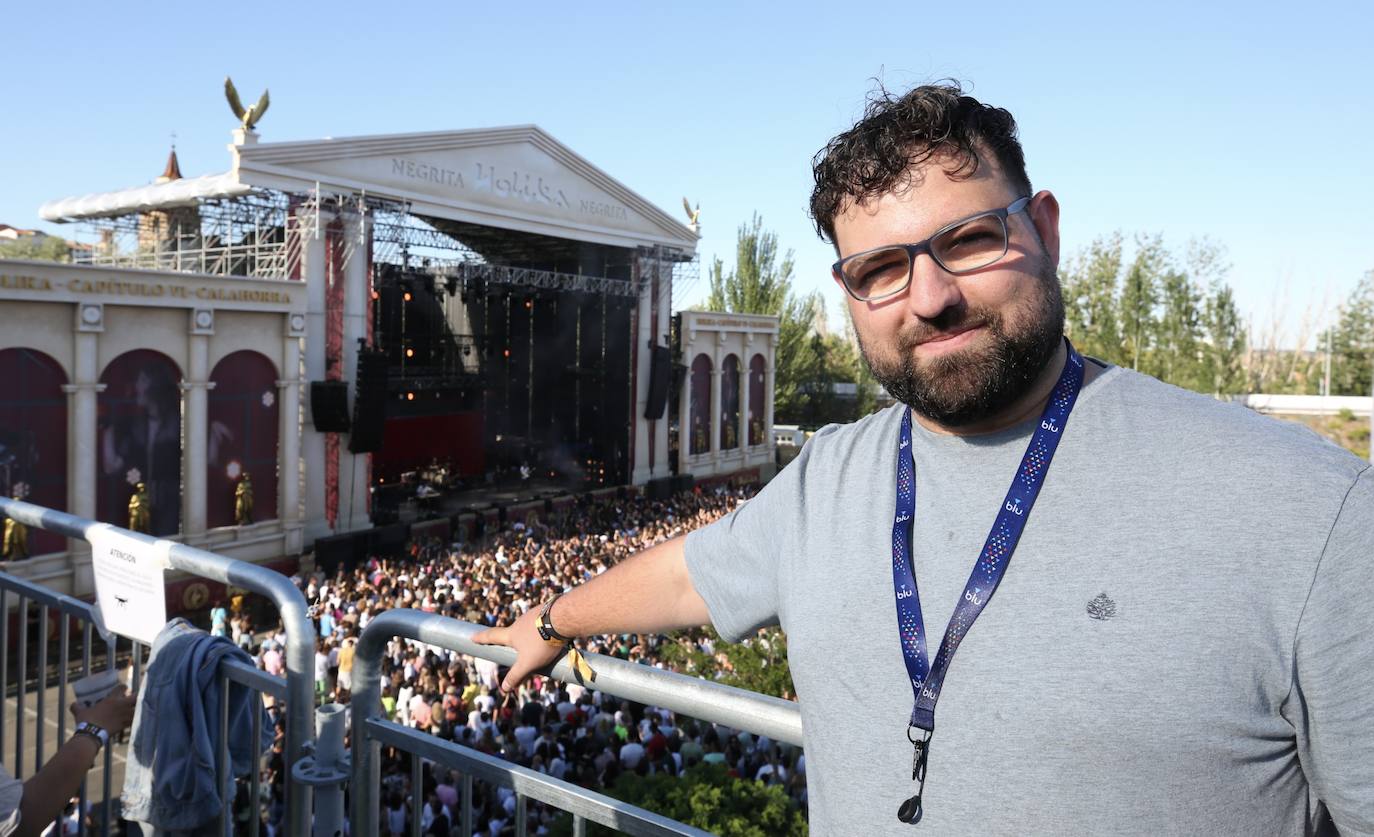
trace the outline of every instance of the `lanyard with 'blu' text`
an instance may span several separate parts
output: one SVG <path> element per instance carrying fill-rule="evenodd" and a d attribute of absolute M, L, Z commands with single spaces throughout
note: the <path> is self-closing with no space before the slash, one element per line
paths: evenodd
<path fill-rule="evenodd" d="M 934 723 L 934 709 L 952 657 L 1000 583 L 1041 486 L 1079 392 L 1084 376 L 1083 359 L 1066 339 L 1067 359 L 981 552 L 947 628 L 933 666 L 928 663 L 926 638 L 912 555 L 915 502 L 914 466 L 911 449 L 912 433 L 910 409 L 903 413 L 896 476 L 896 509 L 893 528 L 893 577 L 901 648 L 913 690 L 914 704 L 907 734 L 914 746 L 913 781 L 919 782 L 918 793 L 901 804 L 898 816 L 902 822 L 917 823 L 922 815 L 921 798 Z M 920 739 L 912 737 L 912 728 L 925 731 Z"/>

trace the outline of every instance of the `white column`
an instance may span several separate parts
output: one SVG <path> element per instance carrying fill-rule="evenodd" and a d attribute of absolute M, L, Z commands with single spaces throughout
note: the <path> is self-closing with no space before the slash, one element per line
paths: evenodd
<path fill-rule="evenodd" d="M 98 333 L 78 332 L 74 334 L 75 344 L 73 382 L 61 388 L 69 395 L 68 430 L 68 445 L 70 453 L 68 464 L 67 495 L 67 511 L 73 515 L 93 520 L 96 516 L 96 487 L 98 483 L 98 446 L 97 401 L 98 393 L 104 391 L 105 385 L 98 383 Z M 84 541 L 72 540 L 73 551 L 90 552 Z"/>
<path fill-rule="evenodd" d="M 308 381 L 321 381 L 325 379 L 326 302 L 327 270 L 326 250 L 323 227 L 329 220 L 320 212 L 319 217 L 312 222 L 303 221 L 298 226 L 299 234 L 306 236 L 302 243 L 302 276 L 307 285 L 305 356 L 305 376 Z M 302 458 L 305 470 L 305 517 L 307 542 L 330 533 L 325 513 L 325 434 L 314 431 L 312 423 L 306 423 L 302 430 Z M 302 207 L 301 212 L 316 212 L 312 208 Z"/>
<path fill-rule="evenodd" d="M 184 395 L 182 500 L 182 515 L 181 532 L 187 536 L 201 535 L 206 531 L 207 509 L 206 473 L 208 457 L 208 391 L 214 387 L 208 380 L 208 336 L 201 334 L 192 334 L 188 336 L 189 350 L 187 377 L 180 385 Z"/>
<path fill-rule="evenodd" d="M 370 236 L 370 220 L 365 213 L 346 216 L 342 234 L 346 237 L 346 259 L 343 267 L 344 297 L 342 363 L 343 380 L 356 383 L 359 340 L 366 337 L 366 313 L 370 298 L 368 247 Z M 367 528 L 371 525 L 367 510 L 368 500 L 370 454 L 353 454 L 342 444 L 339 451 L 339 530 L 344 531 Z"/>
<path fill-rule="evenodd" d="M 98 467 L 98 396 L 106 387 L 98 382 L 98 332 L 76 331 L 74 335 L 74 359 L 71 384 L 61 386 L 69 398 L 67 443 L 69 452 L 67 471 L 67 511 L 76 516 L 94 521 L 97 511 L 97 487 L 100 481 Z M 90 545 L 81 539 L 69 539 L 69 563 L 72 573 L 70 594 L 86 595 L 95 591 L 90 566 Z"/>
<path fill-rule="evenodd" d="M 649 283 L 642 283 L 640 289 L 634 334 L 636 358 L 635 369 L 635 401 L 633 411 L 634 445 L 632 484 L 643 484 L 650 479 L 649 456 L 649 446 L 652 442 L 649 432 L 649 421 L 643 417 L 647 404 L 652 358 L 651 346 L 653 342 L 654 331 L 651 304 L 651 287 Z"/>
<path fill-rule="evenodd" d="M 771 343 L 770 340 L 770 350 L 766 358 L 764 384 L 764 409 L 765 443 L 768 447 L 770 462 L 772 458 L 773 442 L 774 410 L 774 383 L 775 369 Z"/>
<path fill-rule="evenodd" d="M 740 454 L 741 460 L 747 459 L 748 439 L 748 402 L 747 397 L 749 382 L 749 371 L 744 359 L 740 357 L 736 384 L 738 393 L 736 423 L 737 452 Z"/>
<path fill-rule="evenodd" d="M 690 471 L 689 462 L 693 430 L 690 423 L 691 370 L 689 366 L 679 390 L 679 411 L 678 416 L 679 434 L 678 467 L 679 474 L 685 474 Z M 684 350 L 684 358 L 690 359 L 695 357 L 689 346 Z M 679 335 L 679 341 L 685 341 L 686 337 Z"/>
<path fill-rule="evenodd" d="M 721 451 L 721 424 L 722 414 L 720 352 L 718 347 L 712 354 L 711 384 L 710 443 L 708 448 L 712 464 L 712 473 L 717 472 Z"/>
<path fill-rule="evenodd" d="M 301 468 L 300 454 L 302 426 L 301 422 L 300 399 L 302 380 L 299 376 L 300 360 L 300 338 L 286 337 L 283 344 L 282 361 L 282 379 L 275 381 L 279 396 L 278 461 L 278 517 L 283 527 L 295 524 L 300 518 L 300 498 Z"/>
<path fill-rule="evenodd" d="M 670 346 L 669 339 L 671 307 L 671 273 L 669 268 L 669 275 L 659 279 L 659 304 L 656 316 L 654 338 L 657 345 Z M 662 477 L 671 475 L 671 464 L 669 460 L 669 417 L 665 407 L 663 419 L 656 422 L 653 442 L 655 451 L 655 460 L 654 476 Z M 671 385 L 671 365 L 669 371 L 669 380 L 664 389 Z"/>

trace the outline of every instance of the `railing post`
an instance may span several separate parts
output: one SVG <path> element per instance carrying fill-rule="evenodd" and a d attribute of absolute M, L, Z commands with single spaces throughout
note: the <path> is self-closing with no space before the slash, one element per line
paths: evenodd
<path fill-rule="evenodd" d="M 374 625 L 390 614 L 382 613 L 372 620 L 362 633 L 355 649 L 352 681 L 355 688 L 350 703 L 352 738 L 352 766 L 350 784 L 350 820 L 355 837 L 375 837 L 378 833 L 378 816 L 380 768 L 378 750 L 368 738 L 367 721 L 379 715 L 381 708 L 381 657 L 391 636 L 384 630 L 373 630 Z"/>
<path fill-rule="evenodd" d="M 349 776 L 349 760 L 344 747 L 345 721 L 345 708 L 338 704 L 326 704 L 318 709 L 315 715 L 316 729 L 315 753 L 297 762 L 292 772 L 293 779 L 302 785 L 317 788 L 313 834 L 317 837 L 338 837 L 343 834 L 344 822 L 343 786 Z"/>

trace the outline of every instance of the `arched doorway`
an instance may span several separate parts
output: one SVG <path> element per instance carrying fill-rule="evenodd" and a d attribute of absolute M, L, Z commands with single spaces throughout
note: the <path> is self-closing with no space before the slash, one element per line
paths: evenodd
<path fill-rule="evenodd" d="M 690 453 L 694 455 L 707 453 L 710 448 L 709 442 L 711 407 L 711 380 L 712 363 L 709 356 L 703 353 L 697 355 L 691 364 L 689 417 L 690 423 Z"/>
<path fill-rule="evenodd" d="M 12 498 L 17 487 L 28 502 L 59 510 L 67 509 L 67 397 L 61 388 L 68 380 L 59 363 L 45 353 L 25 348 L 0 349 L 0 431 L 0 494 Z M 66 538 L 35 528 L 29 528 L 28 553 L 34 555 L 63 551 L 66 547 Z"/>
<path fill-rule="evenodd" d="M 267 357 L 255 351 L 243 350 L 228 355 L 216 364 L 210 378 L 214 385 L 208 395 L 208 425 L 206 489 L 206 522 L 210 528 L 235 525 L 235 492 L 241 476 L 248 472 L 253 490 L 253 522 L 277 519 L 278 413 L 275 367 Z"/>
<path fill-rule="evenodd" d="M 145 483 L 150 503 L 150 535 L 175 535 L 181 528 L 181 404 L 179 388 L 180 370 L 170 358 L 157 351 L 142 349 L 121 354 L 107 366 L 99 381 L 107 386 L 98 396 L 98 458 L 97 519 L 123 527 L 129 524 L 128 503 L 137 483 Z"/>
<path fill-rule="evenodd" d="M 726 357 L 722 363 L 721 400 L 721 430 L 720 449 L 725 450 L 737 449 L 740 444 L 739 422 L 740 418 L 740 362 L 738 356 L 731 354 Z"/>

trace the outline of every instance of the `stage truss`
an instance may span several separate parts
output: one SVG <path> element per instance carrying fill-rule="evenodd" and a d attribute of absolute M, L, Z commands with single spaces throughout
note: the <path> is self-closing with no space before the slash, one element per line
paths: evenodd
<path fill-rule="evenodd" d="M 192 206 L 161 208 L 141 213 L 80 221 L 77 239 L 88 246 L 77 251 L 74 262 L 98 266 L 271 279 L 299 278 L 304 243 L 322 235 L 321 215 L 342 221 L 345 258 L 365 242 L 365 231 L 370 225 L 373 262 L 431 274 L 438 280 L 452 279 L 535 289 L 637 297 L 643 283 L 655 278 L 670 280 L 674 297 L 682 298 L 700 280 L 699 261 L 659 247 L 641 247 L 630 257 L 638 261 L 638 281 L 490 263 L 480 253 L 411 212 L 406 204 L 356 196 L 325 196 L 258 189 L 246 196 L 203 200 Z"/>

